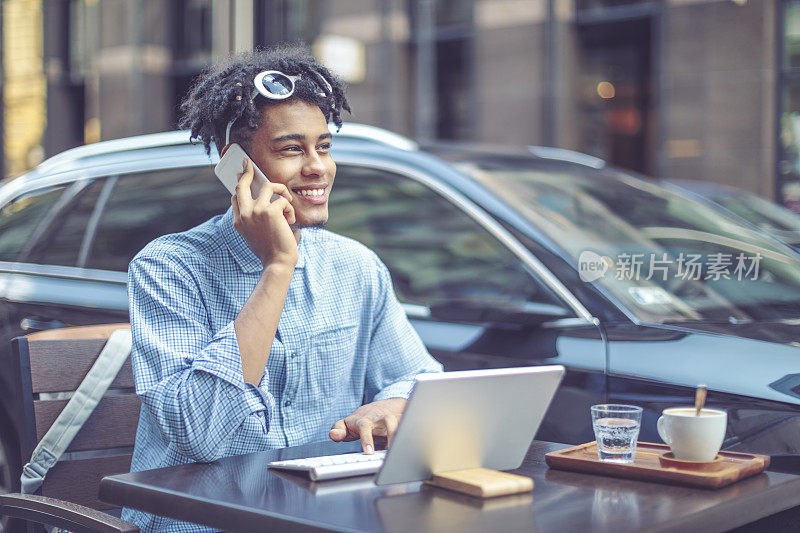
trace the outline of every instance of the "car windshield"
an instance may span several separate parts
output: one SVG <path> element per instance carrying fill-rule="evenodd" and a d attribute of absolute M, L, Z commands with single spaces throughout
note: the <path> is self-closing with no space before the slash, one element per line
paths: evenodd
<path fill-rule="evenodd" d="M 630 175 L 610 169 L 598 170 L 567 164 L 508 157 L 454 162 L 457 167 L 493 191 L 548 236 L 574 260 L 583 280 L 600 284 L 642 320 L 653 322 L 697 320 L 719 322 L 766 321 L 800 318 L 800 257 L 794 251 L 775 240 L 719 214 L 714 208 Z"/>
<path fill-rule="evenodd" d="M 793 245 L 800 245 L 800 216 L 792 211 L 753 194 L 742 192 L 731 194 L 710 195 L 711 199 L 719 204 L 765 231 L 770 233 Z"/>

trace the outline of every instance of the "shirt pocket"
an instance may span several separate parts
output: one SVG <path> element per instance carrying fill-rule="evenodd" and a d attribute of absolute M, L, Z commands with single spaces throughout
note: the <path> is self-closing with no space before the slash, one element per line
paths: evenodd
<path fill-rule="evenodd" d="M 353 368 L 357 343 L 357 326 L 354 324 L 318 331 L 312 338 L 312 353 L 309 370 L 311 382 L 318 386 L 320 392 L 327 398 L 337 397 L 347 392 L 354 374 Z"/>

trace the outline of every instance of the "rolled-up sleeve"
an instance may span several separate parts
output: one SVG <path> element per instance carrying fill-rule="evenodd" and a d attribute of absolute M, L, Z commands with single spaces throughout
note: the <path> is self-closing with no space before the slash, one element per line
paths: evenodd
<path fill-rule="evenodd" d="M 214 331 L 209 320 L 202 293 L 192 272 L 176 257 L 140 255 L 130 264 L 128 278 L 130 316 L 133 339 L 132 360 L 137 392 L 145 409 L 167 439 L 185 456 L 196 461 L 210 461 L 223 456 L 237 430 L 248 417 L 256 417 L 266 434 L 275 404 L 274 398 L 268 392 L 269 375 L 265 370 L 259 388 L 244 382 L 241 359 L 233 321 Z"/>
<path fill-rule="evenodd" d="M 428 352 L 416 331 L 410 323 L 394 292 L 388 268 L 375 256 L 377 276 L 373 309 L 374 325 L 371 336 L 366 376 L 366 396 L 374 401 L 397 397 L 408 398 L 414 385 L 416 376 L 423 372 L 442 372 L 442 366 Z"/>

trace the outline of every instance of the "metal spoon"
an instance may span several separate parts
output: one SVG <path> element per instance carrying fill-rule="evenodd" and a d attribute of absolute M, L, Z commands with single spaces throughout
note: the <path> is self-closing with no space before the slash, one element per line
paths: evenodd
<path fill-rule="evenodd" d="M 700 416 L 701 411 L 705 403 L 707 395 L 707 389 L 705 385 L 701 383 L 696 390 L 695 400 L 695 404 L 696 416 Z"/>

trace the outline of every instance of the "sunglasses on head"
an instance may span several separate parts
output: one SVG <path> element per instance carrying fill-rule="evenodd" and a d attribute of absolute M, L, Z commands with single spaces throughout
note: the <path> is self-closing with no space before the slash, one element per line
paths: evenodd
<path fill-rule="evenodd" d="M 254 79 L 254 88 L 250 96 L 251 101 L 260 94 L 265 97 L 271 100 L 283 100 L 289 98 L 295 92 L 295 82 L 301 78 L 301 75 L 289 75 L 276 70 L 263 71 L 256 75 Z M 234 123 L 239 117 L 238 113 L 227 125 L 226 129 L 225 142 L 226 147 L 230 142 L 230 131 Z M 332 86 L 321 76 L 318 78 L 323 82 L 330 93 L 332 93 Z M 320 90 L 317 94 L 324 97 L 328 97 L 326 93 Z"/>

